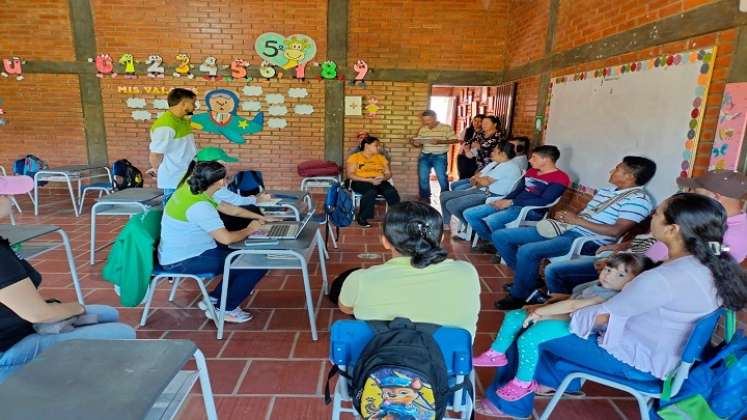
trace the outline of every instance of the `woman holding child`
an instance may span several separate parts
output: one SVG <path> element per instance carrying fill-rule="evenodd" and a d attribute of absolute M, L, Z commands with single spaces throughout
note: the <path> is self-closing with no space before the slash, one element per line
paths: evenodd
<path fill-rule="evenodd" d="M 735 310 L 743 308 L 747 302 L 747 275 L 731 256 L 723 243 L 726 215 L 722 206 L 712 198 L 690 193 L 681 193 L 671 197 L 657 208 L 651 223 L 652 235 L 667 246 L 669 259 L 656 268 L 643 272 L 622 287 L 605 286 L 607 274 L 600 276 L 601 287 L 621 290 L 612 297 L 596 294 L 590 298 L 582 292 L 560 308 L 555 303 L 545 307 L 525 307 L 526 315 L 518 314 L 507 319 L 498 341 L 511 340 L 516 334 L 514 324 L 523 318 L 522 324 L 536 323 L 525 334 L 558 315 L 571 313 L 567 334 L 560 326 L 558 337 L 543 342 L 538 362 L 531 367 L 535 375 L 526 369 L 527 360 L 518 360 L 519 371 L 513 380 L 509 380 L 517 366 L 506 357 L 508 346 L 499 344 L 475 360 L 480 363 L 506 367 L 498 370 L 496 377 L 486 392 L 486 399 L 477 402 L 476 411 L 487 416 L 527 418 L 532 414 L 534 392 L 540 384 L 553 388 L 558 386 L 567 373 L 555 365 L 561 359 L 593 369 L 638 380 L 664 379 L 680 361 L 683 347 L 697 321 L 722 306 Z M 518 340 L 520 356 L 523 348 L 522 334 Z M 637 271 L 626 265 L 624 273 Z"/>

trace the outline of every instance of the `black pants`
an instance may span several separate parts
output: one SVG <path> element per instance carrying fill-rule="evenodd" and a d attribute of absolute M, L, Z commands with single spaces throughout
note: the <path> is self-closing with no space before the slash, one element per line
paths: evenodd
<path fill-rule="evenodd" d="M 459 174 L 459 179 L 465 179 L 470 178 L 476 173 L 477 169 L 477 164 L 475 158 L 470 158 L 463 154 L 457 155 L 457 167 Z"/>
<path fill-rule="evenodd" d="M 246 228 L 251 223 L 252 219 L 248 219 L 244 218 L 227 215 L 219 212 L 219 215 L 225 226 L 228 231 L 238 231 Z M 258 214 L 262 214 L 261 210 L 257 206 L 253 205 L 249 205 L 240 207 Z"/>
<path fill-rule="evenodd" d="M 384 181 L 377 186 L 369 182 L 352 181 L 351 186 L 354 192 L 361 194 L 360 206 L 359 210 L 358 219 L 362 221 L 367 221 L 374 216 L 374 208 L 377 195 L 382 195 L 386 200 L 389 205 L 400 203 L 400 198 L 397 191 L 388 181 Z"/>

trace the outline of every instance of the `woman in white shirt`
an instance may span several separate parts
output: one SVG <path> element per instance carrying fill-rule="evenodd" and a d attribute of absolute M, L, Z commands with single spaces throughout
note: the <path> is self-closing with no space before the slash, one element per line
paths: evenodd
<path fill-rule="evenodd" d="M 463 214 L 464 210 L 485 203 L 488 198 L 500 198 L 511 192 L 516 185 L 517 181 L 522 177 L 523 171 L 512 161 L 516 156 L 514 145 L 510 143 L 504 143 L 493 149 L 491 156 L 492 161 L 477 174 L 470 179 L 471 188 L 464 190 L 441 192 L 440 199 L 444 225 L 448 227 L 452 214 L 464 222 Z"/>

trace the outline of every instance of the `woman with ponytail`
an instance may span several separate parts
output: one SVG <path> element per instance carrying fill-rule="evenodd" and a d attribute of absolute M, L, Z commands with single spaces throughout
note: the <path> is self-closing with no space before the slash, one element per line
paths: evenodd
<path fill-rule="evenodd" d="M 572 335 L 543 343 L 542 354 L 533 385 L 541 384 L 551 388 L 557 387 L 568 372 L 558 368 L 556 362 L 560 359 L 610 374 L 645 381 L 665 378 L 680 362 L 683 349 L 697 321 L 722 306 L 734 310 L 742 310 L 747 302 L 747 274 L 730 255 L 723 241 L 727 218 L 725 209 L 714 199 L 695 193 L 680 193 L 669 198 L 657 208 L 651 223 L 652 235 L 667 246 L 669 259 L 656 268 L 644 272 L 627 284 L 621 292 L 604 303 L 584 308 L 573 313 L 571 320 Z M 486 393 L 487 398 L 478 402 L 477 411 L 489 416 L 509 415 L 519 417 L 532 415 L 533 393 L 515 401 L 502 400 L 495 393 L 505 375 L 501 372 Z M 570 387 L 569 392 L 578 391 Z"/>
<path fill-rule="evenodd" d="M 404 317 L 416 322 L 424 322 L 463 328 L 469 331 L 474 339 L 480 305 L 479 296 L 480 292 L 479 277 L 474 267 L 468 262 L 448 259 L 446 250 L 441 247 L 442 235 L 442 218 L 436 210 L 426 204 L 408 201 L 391 206 L 385 217 L 381 242 L 384 248 L 391 252 L 392 258 L 386 263 L 353 272 L 346 280 L 342 288 L 338 303 L 341 310 L 363 320 L 390 320 L 397 317 Z"/>
<path fill-rule="evenodd" d="M 218 243 L 226 245 L 243 240 L 265 222 L 265 218 L 261 215 L 222 201 L 218 203 L 215 199 L 215 193 L 225 186 L 226 168 L 217 161 L 196 162 L 190 177 L 177 188 L 164 208 L 160 240 L 158 251 L 160 264 L 169 272 L 198 274 L 209 273 L 217 275 L 223 272 L 225 257 L 232 251 L 226 247 L 219 247 Z M 266 272 L 265 270 L 237 270 L 229 285 L 225 321 L 237 323 L 247 322 L 252 319 L 252 314 L 241 310 L 240 306 Z M 252 220 L 245 229 L 234 231 L 228 231 L 218 213 Z M 221 293 L 221 286 L 219 282 L 210 294 L 212 302 L 200 302 L 198 306 L 209 316 L 207 304 L 218 306 Z"/>

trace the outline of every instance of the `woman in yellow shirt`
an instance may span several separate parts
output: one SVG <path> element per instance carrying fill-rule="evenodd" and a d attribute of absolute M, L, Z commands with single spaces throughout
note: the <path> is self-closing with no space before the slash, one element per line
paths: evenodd
<path fill-rule="evenodd" d="M 376 197 L 381 194 L 390 206 L 400 202 L 399 192 L 387 181 L 392 178 L 389 162 L 384 155 L 379 152 L 379 139 L 372 136 L 366 136 L 360 142 L 359 151 L 348 157 L 346 164 L 346 176 L 351 182 L 351 188 L 357 193 L 362 194 L 357 219 L 358 224 L 366 229 L 372 226 L 367 221 L 374 216 L 374 209 Z"/>

